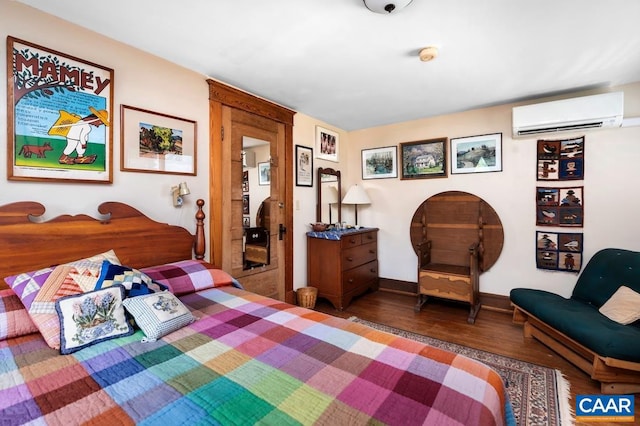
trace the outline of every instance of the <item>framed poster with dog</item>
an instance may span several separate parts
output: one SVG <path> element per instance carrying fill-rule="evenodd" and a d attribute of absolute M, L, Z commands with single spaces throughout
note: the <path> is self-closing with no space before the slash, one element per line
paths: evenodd
<path fill-rule="evenodd" d="M 50 181 L 68 181 L 94 183 L 112 183 L 112 153 L 113 70 L 63 53 L 8 36 L 7 41 L 7 90 L 8 104 L 7 113 L 8 139 L 7 143 L 8 165 L 7 174 L 9 180 Z"/>

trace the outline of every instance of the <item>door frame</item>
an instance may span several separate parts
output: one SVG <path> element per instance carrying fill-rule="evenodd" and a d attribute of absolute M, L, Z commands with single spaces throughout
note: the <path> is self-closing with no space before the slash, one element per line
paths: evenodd
<path fill-rule="evenodd" d="M 224 131 L 223 106 L 237 109 L 269 119 L 284 125 L 284 157 L 278 161 L 285 170 L 285 197 L 283 211 L 283 225 L 287 231 L 283 234 L 285 251 L 284 268 L 284 298 L 287 303 L 295 303 L 295 295 L 293 290 L 293 119 L 295 112 L 279 105 L 226 85 L 208 78 L 209 92 L 209 108 L 210 112 L 209 133 L 210 154 L 209 159 L 209 220 L 210 262 L 219 267 L 227 263 L 224 258 L 233 254 L 223 252 L 223 244 L 224 236 L 231 231 L 223 228 L 223 212 L 225 208 L 230 208 L 231 200 L 226 200 L 223 189 L 223 170 L 227 169 L 223 163 L 223 155 Z"/>

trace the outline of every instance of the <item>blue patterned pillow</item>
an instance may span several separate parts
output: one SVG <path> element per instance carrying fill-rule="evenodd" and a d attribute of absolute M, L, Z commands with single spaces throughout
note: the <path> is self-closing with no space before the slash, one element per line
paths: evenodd
<path fill-rule="evenodd" d="M 126 309 L 134 318 L 136 323 L 143 331 L 146 336 L 146 341 L 154 341 L 195 321 L 196 319 L 186 306 L 171 292 L 165 291 L 124 299 L 123 304 Z"/>
<path fill-rule="evenodd" d="M 125 298 L 154 293 L 154 292 L 163 291 L 167 289 L 165 285 L 155 282 L 146 274 L 136 269 L 126 266 L 115 264 L 105 260 L 102 265 L 101 272 L 96 284 L 95 289 L 104 288 L 115 285 L 122 285 L 125 289 Z"/>
<path fill-rule="evenodd" d="M 128 323 L 122 303 L 124 295 L 124 288 L 119 285 L 95 291 L 63 297 L 57 300 L 55 305 L 60 319 L 60 353 L 68 354 L 102 341 L 132 334 L 134 331 L 132 326 Z"/>

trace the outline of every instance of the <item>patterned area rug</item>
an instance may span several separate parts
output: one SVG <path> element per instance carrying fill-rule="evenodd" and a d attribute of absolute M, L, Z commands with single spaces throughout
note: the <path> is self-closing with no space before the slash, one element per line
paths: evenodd
<path fill-rule="evenodd" d="M 429 337 L 352 317 L 350 320 L 369 326 L 375 329 L 404 337 L 466 356 L 484 363 L 498 372 L 503 378 L 513 409 L 517 425 L 548 425 L 552 426 L 573 424 L 573 417 L 569 402 L 569 383 L 562 375 L 560 371 L 511 358 L 451 343 Z"/>

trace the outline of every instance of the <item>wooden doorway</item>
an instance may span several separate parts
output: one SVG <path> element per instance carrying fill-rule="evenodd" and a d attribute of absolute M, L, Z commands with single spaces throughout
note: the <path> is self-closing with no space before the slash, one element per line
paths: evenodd
<path fill-rule="evenodd" d="M 294 302 L 293 281 L 293 208 L 293 153 L 292 132 L 294 112 L 270 102 L 212 80 L 208 80 L 210 107 L 210 198 L 209 206 L 211 262 L 232 274 L 249 290 L 292 303 Z M 269 226 L 270 262 L 260 267 L 245 269 L 243 259 L 244 245 L 243 233 L 242 152 L 243 140 L 248 137 L 268 142 L 270 146 L 270 222 Z"/>

